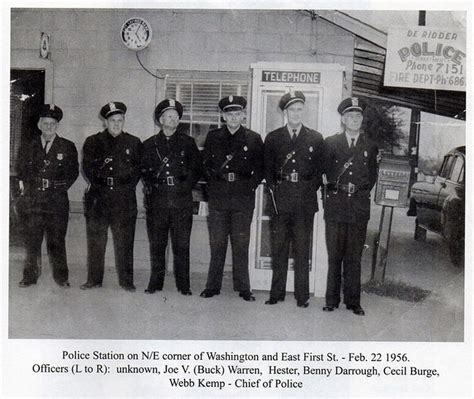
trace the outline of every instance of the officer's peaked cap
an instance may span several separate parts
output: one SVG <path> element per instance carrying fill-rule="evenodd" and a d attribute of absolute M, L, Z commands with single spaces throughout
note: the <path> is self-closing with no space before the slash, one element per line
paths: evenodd
<path fill-rule="evenodd" d="M 347 112 L 354 111 L 363 112 L 367 105 L 367 103 L 363 99 L 355 97 L 351 97 L 344 99 L 339 105 L 337 111 L 342 115 L 346 113 Z"/>
<path fill-rule="evenodd" d="M 180 119 L 182 119 L 181 118 L 183 114 L 183 106 L 179 101 L 172 99 L 165 99 L 158 104 L 155 109 L 155 117 L 156 121 L 159 121 L 159 119 L 164 112 L 170 109 L 172 109 L 176 110 Z"/>
<path fill-rule="evenodd" d="M 126 105 L 121 102 L 109 102 L 101 108 L 100 113 L 101 116 L 105 119 L 106 119 L 116 114 L 125 114 L 127 110 L 127 109 Z"/>
<path fill-rule="evenodd" d="M 280 110 L 284 110 L 291 105 L 297 102 L 300 102 L 305 103 L 305 98 L 304 94 L 300 91 L 292 91 L 291 89 L 291 91 L 283 95 L 280 100 L 279 104 Z"/>
<path fill-rule="evenodd" d="M 247 104 L 247 102 L 245 98 L 241 96 L 235 96 L 231 95 L 225 97 L 220 100 L 218 105 L 221 110 L 221 111 L 226 112 L 245 109 Z"/>
<path fill-rule="evenodd" d="M 57 106 L 54 104 L 45 104 L 41 106 L 39 114 L 39 117 L 47 117 L 55 119 L 58 122 L 62 119 L 63 115 L 63 111 Z"/>

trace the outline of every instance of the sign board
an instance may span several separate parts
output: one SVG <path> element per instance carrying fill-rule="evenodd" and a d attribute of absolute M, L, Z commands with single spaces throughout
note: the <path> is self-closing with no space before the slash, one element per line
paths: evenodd
<path fill-rule="evenodd" d="M 440 90 L 461 91 L 466 91 L 466 37 L 464 32 L 447 29 L 441 30 L 420 26 L 411 28 L 395 28 L 389 29 L 388 34 L 384 81 L 385 86 Z"/>

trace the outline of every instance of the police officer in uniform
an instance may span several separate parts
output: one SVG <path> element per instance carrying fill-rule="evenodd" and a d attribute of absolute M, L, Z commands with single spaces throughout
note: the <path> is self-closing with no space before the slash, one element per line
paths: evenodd
<path fill-rule="evenodd" d="M 377 145 L 364 134 L 361 130 L 364 109 L 367 104 L 361 99 L 353 97 L 342 101 L 338 108 L 342 120 L 343 132 L 326 138 L 326 159 L 325 164 L 328 183 L 327 187 L 325 211 L 324 215 L 326 224 L 326 237 L 329 263 L 327 280 L 326 305 L 323 310 L 329 312 L 336 310 L 340 301 L 341 279 L 343 284 L 344 305 L 356 315 L 365 315 L 360 303 L 361 258 L 366 236 L 367 226 L 370 215 L 370 193 L 375 183 L 377 175 Z"/>
<path fill-rule="evenodd" d="M 165 99 L 158 104 L 155 110 L 155 119 L 161 126 L 159 133 L 147 139 L 144 143 L 142 174 L 145 185 L 145 202 L 147 213 L 147 228 L 150 245 L 151 261 L 151 274 L 148 286 L 145 292 L 151 294 L 162 290 L 164 281 L 166 264 L 165 257 L 168 240 L 168 235 L 170 232 L 174 258 L 174 272 L 176 285 L 179 292 L 184 295 L 191 295 L 189 271 L 190 267 L 190 239 L 193 217 L 193 207 L 192 188 L 197 182 L 202 172 L 202 163 L 199 151 L 193 138 L 177 130 L 183 111 L 182 103 L 172 99 Z"/>
<path fill-rule="evenodd" d="M 218 104 L 226 125 L 221 128 L 209 132 L 206 141 L 204 149 L 204 170 L 208 181 L 209 203 L 209 213 L 208 222 L 210 241 L 211 257 L 206 287 L 200 295 L 206 299 L 220 294 L 225 260 L 229 237 L 232 247 L 233 287 L 245 301 L 255 301 L 255 297 L 251 291 L 248 266 L 248 253 L 250 230 L 255 200 L 255 191 L 262 179 L 263 173 L 263 143 L 259 134 L 242 126 L 245 117 L 246 99 L 240 96 L 229 96 L 221 99 Z"/>
<path fill-rule="evenodd" d="M 309 267 L 310 245 L 314 214 L 318 211 L 317 191 L 321 184 L 322 164 L 323 160 L 324 142 L 321 134 L 303 125 L 302 120 L 305 103 L 305 95 L 299 91 L 292 91 L 282 96 L 279 105 L 288 120 L 286 125 L 269 133 L 265 140 L 265 179 L 274 196 L 276 211 L 271 220 L 272 232 L 272 279 L 270 297 L 265 303 L 272 306 L 285 298 L 290 242 L 292 246 L 294 255 L 295 286 L 294 293 L 297 302 L 297 306 L 305 308 L 309 306 Z"/>
<path fill-rule="evenodd" d="M 72 142 L 57 135 L 58 123 L 62 120 L 63 113 L 61 109 L 53 104 L 46 104 L 40 109 L 38 127 L 41 132 L 41 136 L 37 136 L 23 145 L 19 152 L 20 156 L 17 169 L 19 181 L 20 194 L 25 205 L 26 229 L 25 233 L 26 259 L 20 287 L 27 287 L 36 283 L 40 274 L 38 259 L 41 255 L 41 247 L 44 235 L 45 237 L 54 280 L 60 287 L 69 288 L 67 259 L 65 241 L 69 215 L 69 203 L 67 191 L 78 177 L 78 156 L 76 148 Z"/>
<path fill-rule="evenodd" d="M 83 149 L 83 170 L 90 184 L 85 196 L 85 209 L 88 250 L 87 258 L 88 270 L 87 282 L 80 289 L 89 289 L 102 286 L 104 271 L 104 261 L 109 225 L 113 234 L 115 258 L 120 286 L 127 291 L 136 291 L 133 282 L 133 251 L 136 219 L 137 215 L 136 186 L 140 178 L 140 168 L 142 148 L 141 142 L 138 138 L 123 131 L 126 109 L 125 103 L 117 102 L 110 102 L 102 107 L 100 115 L 104 118 L 106 129 L 86 139 Z"/>

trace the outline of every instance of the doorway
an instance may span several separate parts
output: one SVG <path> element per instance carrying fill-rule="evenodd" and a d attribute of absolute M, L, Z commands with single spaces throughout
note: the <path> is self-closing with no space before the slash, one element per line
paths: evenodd
<path fill-rule="evenodd" d="M 10 245 L 21 245 L 23 237 L 21 220 L 18 215 L 15 205 L 18 194 L 18 180 L 16 172 L 16 164 L 19 156 L 20 146 L 25 140 L 29 140 L 35 135 L 41 134 L 37 127 L 39 107 L 44 104 L 45 90 L 45 70 L 41 69 L 12 69 L 10 76 L 10 187 Z"/>

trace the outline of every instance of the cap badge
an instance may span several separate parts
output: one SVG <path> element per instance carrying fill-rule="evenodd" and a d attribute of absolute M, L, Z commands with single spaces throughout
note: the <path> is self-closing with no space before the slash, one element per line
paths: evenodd
<path fill-rule="evenodd" d="M 290 95 L 292 98 L 295 97 L 295 94 L 293 89 L 290 89 L 289 91 Z"/>
<path fill-rule="evenodd" d="M 55 105 L 54 104 L 50 104 L 49 108 L 50 108 L 51 111 L 54 111 L 55 109 Z"/>
<path fill-rule="evenodd" d="M 116 111 L 116 108 L 115 103 L 111 102 L 110 101 L 109 106 L 111 113 L 112 111 Z"/>
<path fill-rule="evenodd" d="M 169 106 L 171 107 L 175 107 L 176 105 L 175 106 L 175 101 L 176 100 L 172 99 L 170 100 L 169 101 Z"/>
<path fill-rule="evenodd" d="M 358 107 L 359 106 L 358 102 L 358 98 L 351 98 L 352 102 L 352 106 Z"/>
<path fill-rule="evenodd" d="M 63 154 L 62 153 L 58 153 L 57 156 L 57 160 L 61 160 L 59 161 L 63 160 Z"/>
<path fill-rule="evenodd" d="M 233 97 L 231 94 L 229 97 L 229 102 L 232 103 L 233 101 Z"/>

